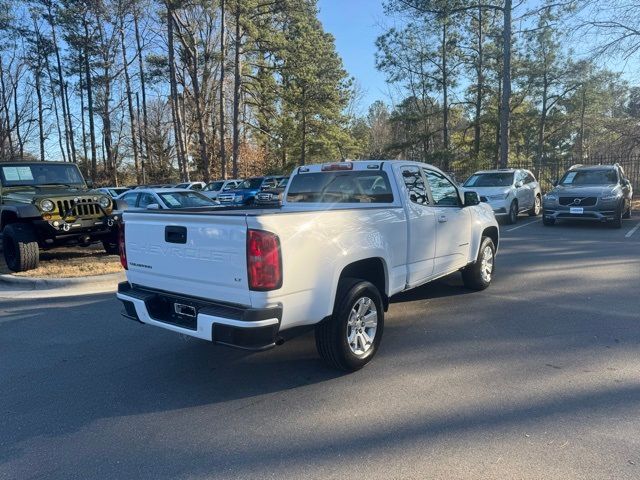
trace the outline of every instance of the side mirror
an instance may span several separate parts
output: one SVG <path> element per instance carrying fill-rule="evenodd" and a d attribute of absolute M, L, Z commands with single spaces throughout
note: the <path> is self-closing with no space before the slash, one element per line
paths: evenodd
<path fill-rule="evenodd" d="M 146 208 L 149 210 L 158 210 L 160 209 L 160 205 L 156 203 L 148 204 Z"/>
<path fill-rule="evenodd" d="M 516 182 L 515 186 L 516 188 L 520 188 L 524 185 L 523 181 L 519 181 L 517 182 Z"/>
<path fill-rule="evenodd" d="M 552 182 L 552 184 L 554 187 L 558 186 L 559 182 L 560 181 L 556 180 Z"/>
<path fill-rule="evenodd" d="M 473 191 L 465 191 L 464 194 L 464 204 L 465 206 L 469 206 L 478 205 L 480 202 L 480 200 L 477 192 Z"/>
<path fill-rule="evenodd" d="M 93 189 L 94 187 L 94 182 L 91 180 L 86 180 L 85 182 L 87 186 L 88 189 Z"/>

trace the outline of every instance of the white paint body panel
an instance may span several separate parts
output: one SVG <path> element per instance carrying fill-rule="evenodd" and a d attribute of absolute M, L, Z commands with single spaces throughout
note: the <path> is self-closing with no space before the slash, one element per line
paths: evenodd
<path fill-rule="evenodd" d="M 353 262 L 373 258 L 381 259 L 385 270 L 385 295 L 390 296 L 452 272 L 476 259 L 483 230 L 498 226 L 491 208 L 484 204 L 461 208 L 422 206 L 412 205 L 397 167 L 401 162 L 354 162 L 354 171 L 380 164 L 389 177 L 395 200 L 393 204 L 297 204 L 285 202 L 280 210 L 242 210 L 201 213 L 177 212 L 133 212 L 124 214 L 128 263 L 127 279 L 130 283 L 167 292 L 256 308 L 282 305 L 281 330 L 317 323 L 332 313 L 339 279 L 344 268 Z M 246 256 L 247 229 L 260 229 L 277 234 L 281 244 L 283 283 L 281 288 L 268 292 L 250 291 L 248 287 Z M 226 323 L 199 315 L 197 332 L 155 321 L 149 317 L 142 301 L 134 302 L 139 317 L 144 322 L 210 340 L 211 332 L 210 323 Z M 187 244 L 180 245 L 164 242 L 165 227 L 170 225 L 187 227 Z M 448 222 L 438 223 L 437 218 L 443 215 L 448 216 Z M 309 171 L 320 171 L 320 166 L 308 166 Z M 422 163 L 402 162 L 423 167 Z"/>

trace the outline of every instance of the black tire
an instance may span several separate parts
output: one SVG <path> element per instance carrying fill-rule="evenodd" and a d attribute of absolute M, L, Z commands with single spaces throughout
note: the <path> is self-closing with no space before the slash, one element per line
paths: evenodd
<path fill-rule="evenodd" d="M 532 207 L 528 212 L 529 216 L 538 216 L 540 213 L 542 204 L 540 195 L 536 194 L 535 197 L 534 201 L 534 205 Z"/>
<path fill-rule="evenodd" d="M 543 219 L 542 217 L 542 222 L 544 226 L 551 226 L 555 225 L 556 221 L 554 218 L 550 218 L 545 215 L 544 210 L 542 213 Z"/>
<path fill-rule="evenodd" d="M 507 224 L 514 224 L 517 222 L 518 214 L 519 213 L 517 200 L 513 200 L 510 205 L 510 206 L 507 218 Z"/>
<path fill-rule="evenodd" d="M 475 290 L 484 290 L 490 285 L 493 273 L 495 270 L 495 246 L 491 238 L 487 237 L 483 237 L 480 246 L 477 259 L 474 263 L 466 266 L 462 271 L 462 276 L 465 287 Z M 491 258 L 486 260 L 490 262 L 491 268 L 488 277 L 482 273 L 487 264 L 483 263 L 488 251 L 487 248 L 490 248 L 491 252 Z"/>
<path fill-rule="evenodd" d="M 610 223 L 611 228 L 618 229 L 622 228 L 623 218 L 624 203 L 621 203 L 617 209 L 616 212 L 616 217 Z"/>
<path fill-rule="evenodd" d="M 11 224 L 4 227 L 2 240 L 4 257 L 8 268 L 15 272 L 21 272 L 31 270 L 37 268 L 39 264 L 39 248 L 35 231 L 31 225 L 25 224 Z"/>
<path fill-rule="evenodd" d="M 317 351 L 324 362 L 331 367 L 344 371 L 351 372 L 361 369 L 375 356 L 381 341 L 384 325 L 384 313 L 381 295 L 377 288 L 369 282 L 360 279 L 348 278 L 340 281 L 337 292 L 336 300 L 332 316 L 315 327 L 315 336 Z M 372 342 L 364 352 L 356 355 L 346 338 L 350 327 L 354 331 L 354 327 L 349 326 L 349 322 L 353 309 L 357 314 L 358 301 L 365 298 L 370 299 L 375 307 L 377 316 L 377 323 Z M 358 338 L 351 345 L 358 345 Z M 367 333 L 365 327 L 359 332 Z M 367 308 L 370 313 L 371 307 L 369 303 Z"/>
<path fill-rule="evenodd" d="M 629 201 L 628 207 L 623 215 L 623 219 L 630 219 L 632 215 L 631 201 Z"/>
<path fill-rule="evenodd" d="M 105 251 L 108 255 L 119 255 L 119 245 L 117 240 L 114 240 L 110 238 L 102 240 L 102 244 Z"/>

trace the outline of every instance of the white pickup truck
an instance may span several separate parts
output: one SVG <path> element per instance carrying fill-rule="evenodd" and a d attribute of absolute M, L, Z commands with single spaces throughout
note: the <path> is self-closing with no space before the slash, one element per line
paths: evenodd
<path fill-rule="evenodd" d="M 318 353 L 327 363 L 342 370 L 355 371 L 370 361 L 380 345 L 389 297 L 460 270 L 466 287 L 480 291 L 490 285 L 500 233 L 491 206 L 479 202 L 477 193 L 461 189 L 438 169 L 423 163 L 396 160 L 342 162 L 296 168 L 284 194 L 281 209 L 238 208 L 197 210 L 156 210 L 125 213 L 120 245 L 122 262 L 129 280 L 119 285 L 117 296 L 124 304 L 124 315 L 136 321 L 221 344 L 256 350 L 272 347 L 305 330 L 314 328 Z"/>

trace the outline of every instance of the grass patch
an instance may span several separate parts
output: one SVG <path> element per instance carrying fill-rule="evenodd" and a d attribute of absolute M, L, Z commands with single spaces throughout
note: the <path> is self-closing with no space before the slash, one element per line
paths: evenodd
<path fill-rule="evenodd" d="M 11 274 L 22 277 L 70 278 L 115 273 L 122 271 L 118 255 L 107 255 L 99 244 L 88 247 L 64 247 L 40 252 L 40 264 L 38 268 L 30 271 L 17 273 L 12 272 L 8 269 L 4 260 L 4 256 L 0 253 L 0 274 Z"/>

